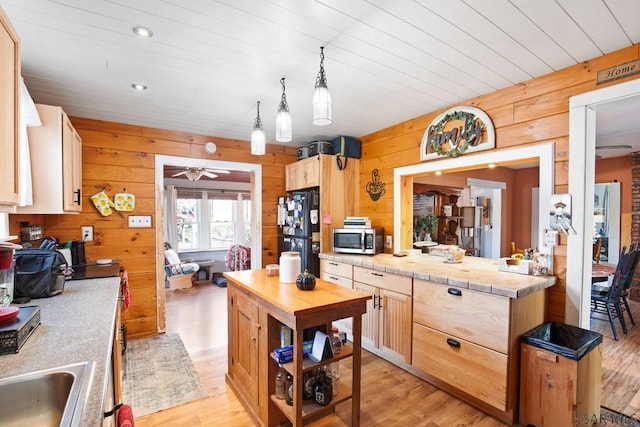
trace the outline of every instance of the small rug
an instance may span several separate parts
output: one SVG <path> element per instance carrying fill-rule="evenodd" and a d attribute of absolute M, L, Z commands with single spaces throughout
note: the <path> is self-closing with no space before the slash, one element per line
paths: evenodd
<path fill-rule="evenodd" d="M 179 335 L 171 334 L 136 340 L 129 341 L 123 360 L 123 402 L 131 405 L 135 418 L 176 406 L 208 396 L 205 388 L 199 378 L 192 361 Z"/>

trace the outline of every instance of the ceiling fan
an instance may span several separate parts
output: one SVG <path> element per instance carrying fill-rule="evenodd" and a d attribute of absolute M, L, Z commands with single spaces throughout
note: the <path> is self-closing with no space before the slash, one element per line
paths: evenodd
<path fill-rule="evenodd" d="M 185 175 L 189 180 L 193 181 L 197 181 L 203 176 L 211 178 L 217 178 L 219 174 L 229 174 L 230 172 L 226 170 L 218 169 L 212 169 L 197 167 L 185 167 L 185 170 L 172 175 L 172 177 L 177 177 L 181 175 Z"/>

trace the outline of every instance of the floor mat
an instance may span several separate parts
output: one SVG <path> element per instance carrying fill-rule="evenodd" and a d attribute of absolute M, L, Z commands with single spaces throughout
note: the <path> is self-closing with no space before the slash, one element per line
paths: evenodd
<path fill-rule="evenodd" d="M 205 397 L 208 395 L 199 377 L 179 335 L 173 334 L 129 341 L 123 360 L 123 402 L 131 405 L 135 418 Z"/>

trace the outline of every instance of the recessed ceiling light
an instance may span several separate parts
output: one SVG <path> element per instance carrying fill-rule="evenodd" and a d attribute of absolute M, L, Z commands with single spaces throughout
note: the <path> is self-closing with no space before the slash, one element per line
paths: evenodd
<path fill-rule="evenodd" d="M 143 26 L 137 26 L 132 29 L 132 30 L 137 36 L 145 38 L 149 38 L 153 36 L 153 32 L 148 28 Z"/>
<path fill-rule="evenodd" d="M 442 175 L 443 172 L 439 170 L 437 171 L 435 171 L 435 175 L 440 176 L 438 175 Z"/>
<path fill-rule="evenodd" d="M 490 163 L 489 165 L 488 163 L 488 168 L 492 169 L 497 167 L 498 166 L 494 163 Z"/>
<path fill-rule="evenodd" d="M 147 86 L 143 84 L 138 83 L 134 83 L 130 86 L 134 89 L 139 91 L 143 91 L 147 89 Z"/>

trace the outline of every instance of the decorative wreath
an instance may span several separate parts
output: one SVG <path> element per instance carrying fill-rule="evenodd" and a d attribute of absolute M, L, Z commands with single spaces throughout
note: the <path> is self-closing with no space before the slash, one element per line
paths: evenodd
<path fill-rule="evenodd" d="M 438 123 L 434 125 L 434 134 L 441 134 L 445 123 L 454 120 L 464 120 L 465 123 L 464 128 L 465 131 L 473 126 L 477 118 L 475 114 L 463 111 L 453 111 L 453 112 L 445 115 Z M 468 141 L 466 138 L 454 148 L 453 147 L 449 150 L 444 150 L 440 142 L 433 141 L 433 145 L 437 154 L 441 156 L 456 157 L 464 153 L 467 149 L 476 139 L 476 134 L 473 134 Z"/>

